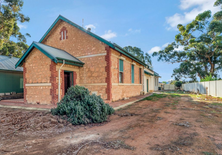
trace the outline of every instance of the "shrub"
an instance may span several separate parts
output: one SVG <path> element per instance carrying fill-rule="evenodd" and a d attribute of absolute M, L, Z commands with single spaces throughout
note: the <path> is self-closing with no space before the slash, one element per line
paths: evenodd
<path fill-rule="evenodd" d="M 182 86 L 182 82 L 180 81 L 176 81 L 175 84 L 176 87 L 180 88 Z"/>
<path fill-rule="evenodd" d="M 71 123 L 74 125 L 84 124 L 95 123 L 99 123 L 103 122 L 107 120 L 107 116 L 112 114 L 113 112 L 114 114 L 114 109 L 107 104 L 106 105 L 101 97 L 94 94 L 90 95 L 90 91 L 86 88 L 79 86 L 69 87 L 68 91 L 62 100 L 58 103 L 56 108 L 50 110 L 53 115 L 67 116 L 65 118 Z"/>

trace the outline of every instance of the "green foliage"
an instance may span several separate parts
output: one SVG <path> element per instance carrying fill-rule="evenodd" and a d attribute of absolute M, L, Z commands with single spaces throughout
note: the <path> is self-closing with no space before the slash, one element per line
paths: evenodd
<path fill-rule="evenodd" d="M 21 34 L 18 24 L 21 23 L 27 22 L 30 20 L 29 17 L 25 17 L 21 12 L 21 10 L 23 6 L 23 1 L 21 0 L 0 0 L 0 55 L 5 55 L 14 54 L 12 55 L 19 58 L 28 47 L 26 44 L 26 37 L 24 36 L 30 36 L 27 32 L 26 35 Z M 14 39 L 18 40 L 15 42 L 11 40 L 16 40 Z"/>
<path fill-rule="evenodd" d="M 65 116 L 69 122 L 73 124 L 74 125 L 84 124 L 95 123 L 99 123 L 103 122 L 107 120 L 107 116 L 112 114 L 113 112 L 114 114 L 114 109 L 107 104 L 105 104 L 101 97 L 94 94 L 90 95 L 90 93 L 88 89 L 80 86 L 69 87 L 68 91 L 62 100 L 58 103 L 56 108 L 50 110 L 53 115 L 56 115 Z"/>
<path fill-rule="evenodd" d="M 218 6 L 222 4 L 222 0 L 216 0 L 216 3 L 215 1 L 214 6 Z"/>
<path fill-rule="evenodd" d="M 180 33 L 175 36 L 175 41 L 167 46 L 166 48 L 160 51 L 153 53 L 153 56 L 158 56 L 158 61 L 163 61 L 173 63 L 180 63 L 179 67 L 174 69 L 173 72 L 172 77 L 175 77 L 176 80 L 181 80 L 182 78 L 189 79 L 193 81 L 197 81 L 197 75 L 201 79 L 203 79 L 211 74 L 214 77 L 216 77 L 218 72 L 222 70 L 222 19 L 222 12 L 220 11 L 214 14 L 214 16 L 211 15 L 211 11 L 206 11 L 201 13 L 190 23 L 186 25 L 179 24 L 177 27 Z M 215 4 L 219 5 L 222 4 L 222 0 L 218 0 Z"/>
<path fill-rule="evenodd" d="M 182 86 L 182 82 L 180 81 L 176 81 L 175 84 L 175 86 L 180 88 Z"/>
<path fill-rule="evenodd" d="M 200 82 L 213 81 L 217 80 L 217 78 L 213 78 L 211 74 L 205 77 L 205 78 L 200 80 Z"/>
<path fill-rule="evenodd" d="M 168 84 L 166 83 L 168 82 L 164 81 L 161 83 Z"/>
<path fill-rule="evenodd" d="M 171 94 L 173 93 L 169 94 L 170 93 L 166 94 L 168 93 L 161 94 L 157 94 L 156 93 L 152 94 L 152 95 L 147 97 L 142 100 L 145 100 L 156 101 L 162 98 L 170 97 L 171 98 L 180 97 L 180 95 L 175 93 Z"/>
<path fill-rule="evenodd" d="M 165 94 L 158 94 L 154 93 L 154 94 L 143 99 L 145 100 L 156 101 L 162 98 L 164 98 L 168 96 Z"/>
<path fill-rule="evenodd" d="M 221 106 L 222 106 L 222 103 L 213 103 L 210 105 Z"/>
<path fill-rule="evenodd" d="M 129 53 L 133 55 L 146 64 L 151 67 L 152 67 L 152 63 L 150 55 L 147 53 L 146 53 L 139 48 L 137 47 L 127 46 L 123 48 Z"/>

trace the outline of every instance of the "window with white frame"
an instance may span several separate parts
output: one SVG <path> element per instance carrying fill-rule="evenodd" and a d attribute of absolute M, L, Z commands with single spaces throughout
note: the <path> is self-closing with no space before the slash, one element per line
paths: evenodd
<path fill-rule="evenodd" d="M 60 40 L 64 40 L 68 39 L 67 32 L 67 31 L 66 27 L 63 27 L 60 32 L 60 37 L 61 35 Z"/>

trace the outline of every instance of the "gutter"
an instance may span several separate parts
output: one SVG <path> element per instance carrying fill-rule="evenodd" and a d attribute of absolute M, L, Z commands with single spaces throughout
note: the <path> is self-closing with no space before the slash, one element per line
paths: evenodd
<path fill-rule="evenodd" d="M 61 91 L 60 90 L 61 88 L 61 84 L 60 80 L 61 82 L 60 78 L 61 80 L 60 75 L 61 77 L 60 72 L 65 63 L 65 60 L 63 60 L 63 63 L 60 67 L 58 72 L 59 76 L 58 74 L 59 78 L 58 85 L 58 102 L 60 102 L 60 93 Z"/>

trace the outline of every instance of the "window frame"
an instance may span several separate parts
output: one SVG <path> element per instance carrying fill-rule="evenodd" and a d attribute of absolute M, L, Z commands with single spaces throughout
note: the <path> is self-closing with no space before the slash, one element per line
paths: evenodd
<path fill-rule="evenodd" d="M 133 63 L 131 66 L 131 83 L 135 83 L 135 78 L 134 80 L 135 76 L 135 68 Z"/>
<path fill-rule="evenodd" d="M 123 64 L 125 62 L 121 59 L 119 59 L 119 83 L 123 83 L 123 71 L 124 73 Z M 121 61 L 122 63 L 122 71 L 121 68 Z"/>

